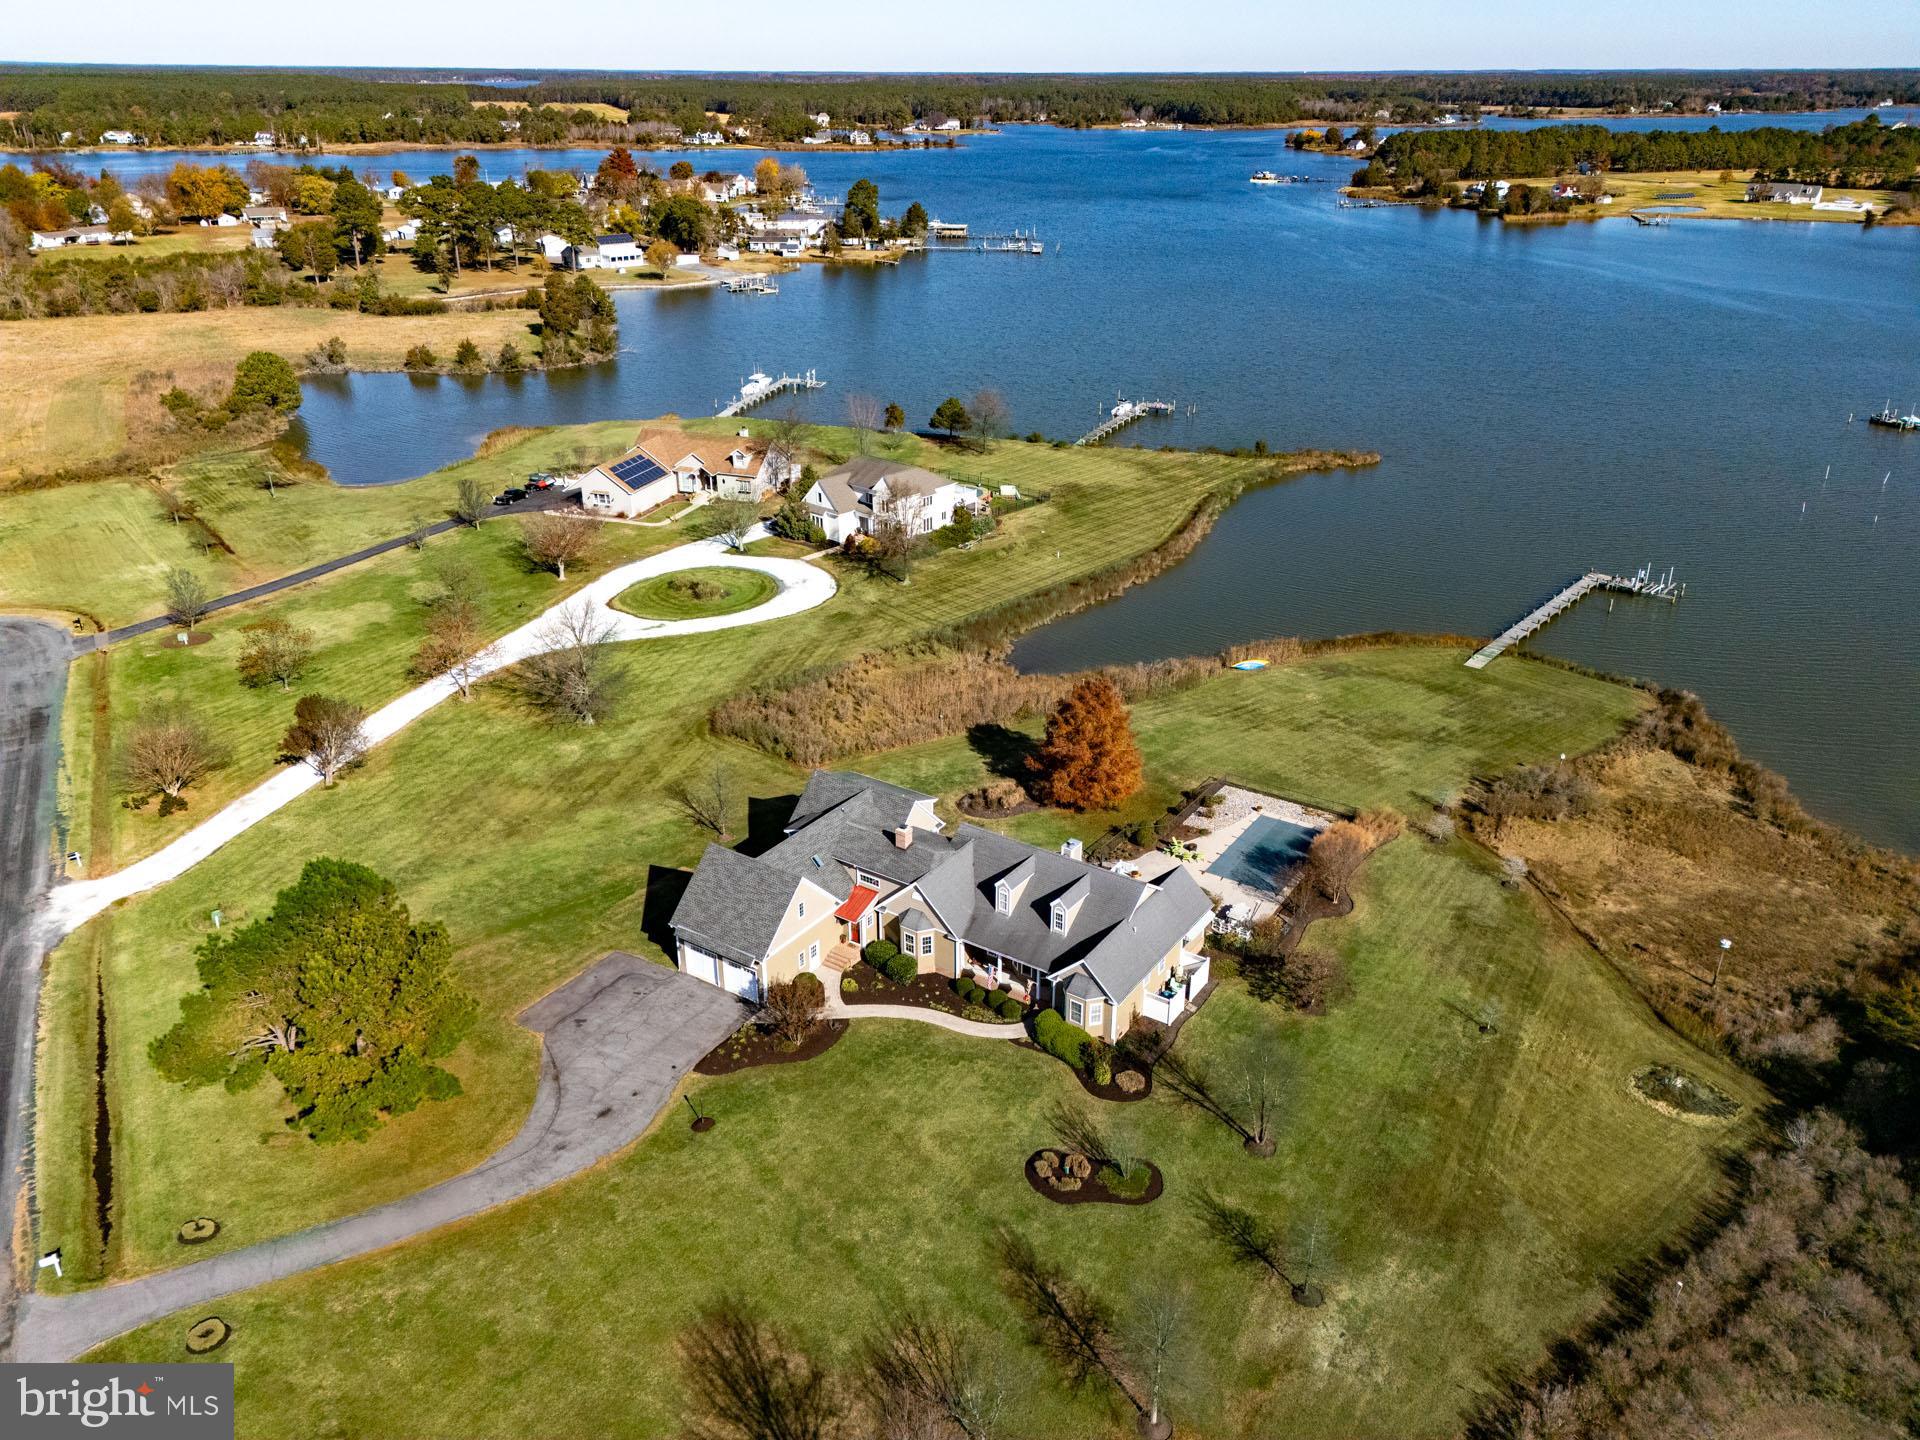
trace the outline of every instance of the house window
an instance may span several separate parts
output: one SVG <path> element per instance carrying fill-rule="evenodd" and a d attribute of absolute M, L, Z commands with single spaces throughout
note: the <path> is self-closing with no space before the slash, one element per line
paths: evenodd
<path fill-rule="evenodd" d="M 797 917 L 804 919 L 806 912 L 806 901 L 800 900 L 797 906 Z"/>
<path fill-rule="evenodd" d="M 1101 1002 L 1096 1000 L 1089 1000 L 1085 1006 L 1086 1016 L 1085 1026 L 1088 1030 L 1097 1032 L 1102 1022 L 1103 1014 L 1103 1006 Z"/>
<path fill-rule="evenodd" d="M 1082 1025 L 1084 1021 L 1084 1008 L 1081 999 L 1070 997 L 1068 1001 L 1068 1020 L 1075 1025 Z"/>
<path fill-rule="evenodd" d="M 1010 913 L 1012 908 L 1012 896 L 1011 887 L 1004 881 L 996 882 L 996 910 L 1004 914 Z"/>
<path fill-rule="evenodd" d="M 935 947 L 934 936 L 930 931 L 920 935 L 920 948 L 919 953 L 923 956 L 933 956 Z"/>
<path fill-rule="evenodd" d="M 1051 927 L 1054 932 L 1065 934 L 1068 928 L 1068 920 L 1066 908 L 1056 902 L 1052 907 L 1051 914 Z"/>
<path fill-rule="evenodd" d="M 819 960 L 820 950 L 819 941 L 810 944 L 804 952 L 799 957 L 798 968 L 802 971 L 810 971 L 816 968 Z"/>

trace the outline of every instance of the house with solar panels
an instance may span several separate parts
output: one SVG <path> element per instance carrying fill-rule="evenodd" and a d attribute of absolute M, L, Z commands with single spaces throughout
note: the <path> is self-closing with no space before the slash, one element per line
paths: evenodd
<path fill-rule="evenodd" d="M 588 512 L 630 518 L 674 499 L 742 498 L 758 502 L 796 478 L 799 467 L 774 455 L 765 441 L 755 440 L 745 428 L 730 436 L 698 436 L 672 427 L 653 427 L 641 432 L 633 448 L 616 460 L 594 468 L 582 480 L 579 499 Z"/>
<path fill-rule="evenodd" d="M 1147 881 L 1084 861 L 1076 841 L 1051 851 L 964 822 L 949 833 L 928 795 L 852 772 L 815 771 L 777 844 L 755 857 L 710 843 L 671 917 L 679 969 L 750 1000 L 760 1000 L 770 986 L 812 971 L 833 987 L 866 943 L 884 939 L 916 959 L 919 971 L 1004 985 L 1025 1004 L 1051 1007 L 1101 1040 L 1117 1041 L 1139 1017 L 1168 1025 L 1203 996 L 1211 974 L 1203 946 L 1213 903 L 1183 865 Z"/>

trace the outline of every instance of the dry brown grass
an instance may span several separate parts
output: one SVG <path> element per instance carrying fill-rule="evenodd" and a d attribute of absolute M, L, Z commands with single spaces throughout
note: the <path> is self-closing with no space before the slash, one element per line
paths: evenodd
<path fill-rule="evenodd" d="M 526 311 L 498 311 L 393 317 L 294 307 L 266 307 L 177 314 L 113 315 L 15 321 L 0 328 L 0 429 L 0 480 L 56 470 L 106 465 L 123 456 L 130 467 L 169 457 L 162 439 L 169 431 L 158 397 L 173 384 L 198 392 L 224 391 L 236 362 L 251 350 L 274 350 L 295 362 L 331 335 L 345 341 L 350 369 L 398 369 L 408 347 L 422 342 L 447 355 L 467 336 L 489 355 L 510 338 L 528 354 L 535 348 Z"/>
<path fill-rule="evenodd" d="M 1920 935 L 1920 887 L 1913 862 L 1859 845 L 1819 827 L 1794 832 L 1759 818 L 1734 779 L 1649 746 L 1622 744 L 1582 761 L 1581 770 L 1595 787 L 1595 804 L 1585 816 L 1557 821 L 1508 819 L 1496 834 L 1482 817 L 1475 828 L 1502 853 L 1524 856 L 1536 881 L 1676 1022 L 1691 1011 L 1756 1060 L 1772 1052 L 1816 1018 L 1803 999 L 1838 988 L 1905 951 Z M 1717 988 L 1711 980 L 1722 937 L 1732 940 Z"/>

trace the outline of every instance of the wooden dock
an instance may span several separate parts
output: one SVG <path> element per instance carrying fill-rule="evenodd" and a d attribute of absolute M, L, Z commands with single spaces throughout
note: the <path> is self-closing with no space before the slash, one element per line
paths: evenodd
<path fill-rule="evenodd" d="M 1507 649 L 1525 639 L 1564 613 L 1589 593 L 1601 589 L 1677 602 L 1686 590 L 1670 570 L 1663 574 L 1656 574 L 1649 564 L 1630 576 L 1612 575 L 1602 571 L 1587 572 L 1564 587 L 1485 645 L 1465 662 L 1467 668 L 1483 669 Z"/>
<path fill-rule="evenodd" d="M 783 374 L 774 378 L 758 371 L 749 376 L 734 399 L 717 413 L 718 419 L 735 417 L 775 396 L 788 391 L 804 391 L 825 388 L 826 382 L 817 378 L 816 370 L 810 369 L 799 375 Z"/>
<path fill-rule="evenodd" d="M 1100 424 L 1074 442 L 1076 446 L 1097 444 L 1134 422 L 1148 415 L 1169 415 L 1175 412 L 1175 403 L 1159 400 L 1131 401 L 1122 399 L 1114 405 Z"/>

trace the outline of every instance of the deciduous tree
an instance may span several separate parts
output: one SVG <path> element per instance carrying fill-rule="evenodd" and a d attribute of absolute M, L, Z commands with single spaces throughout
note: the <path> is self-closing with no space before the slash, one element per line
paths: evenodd
<path fill-rule="evenodd" d="M 314 647 L 314 632 L 297 627 L 281 617 L 270 617 L 245 626 L 245 639 L 236 663 L 242 683 L 252 688 L 277 683 L 286 691 L 311 661 Z"/>
<path fill-rule="evenodd" d="M 536 566 L 553 571 L 559 579 L 564 580 L 568 564 L 585 562 L 597 542 L 598 532 L 590 519 L 552 513 L 532 515 L 523 522 L 522 540 L 527 556 Z"/>
<path fill-rule="evenodd" d="M 283 737 L 282 751 L 310 764 L 329 788 L 341 772 L 364 757 L 370 742 L 365 730 L 366 709 L 351 701 L 308 693 L 296 702 L 294 722 Z"/>
<path fill-rule="evenodd" d="M 220 753 L 210 727 L 192 711 L 180 710 L 143 716 L 132 728 L 122 762 L 123 779 L 128 789 L 139 796 L 161 793 L 177 801 L 183 790 L 197 783 L 220 762 Z"/>
<path fill-rule="evenodd" d="M 1345 897 L 1352 878 L 1367 855 L 1370 845 L 1366 832 L 1354 822 L 1342 820 L 1332 823 L 1316 834 L 1310 845 L 1305 864 L 1305 876 L 1314 889 L 1326 899 L 1337 902 Z"/>
<path fill-rule="evenodd" d="M 679 779 L 669 787 L 669 794 L 684 817 L 713 836 L 719 844 L 731 844 L 731 818 L 735 806 L 737 789 L 733 770 L 717 761 L 706 774 L 696 780 Z"/>
<path fill-rule="evenodd" d="M 1078 682 L 1059 703 L 1048 719 L 1043 742 L 1029 763 L 1038 776 L 1037 793 L 1048 804 L 1079 810 L 1114 808 L 1139 788 L 1142 772 L 1141 754 L 1132 734 L 1127 708 L 1117 688 L 1106 677 L 1095 675 Z"/>
<path fill-rule="evenodd" d="M 212 597 L 203 579 L 196 573 L 184 567 L 175 567 L 168 572 L 166 579 L 166 591 L 169 614 L 191 632 L 205 613 Z"/>
<path fill-rule="evenodd" d="M 723 497 L 710 502 L 702 508 L 701 530 L 708 536 L 719 540 L 730 549 L 738 552 L 744 548 L 746 537 L 759 520 L 759 508 L 751 501 L 739 498 Z"/>
<path fill-rule="evenodd" d="M 544 648 L 521 665 L 523 689 L 532 702 L 555 717 L 590 726 L 609 714 L 623 687 L 623 678 L 613 659 L 614 626 L 584 601 L 577 601 L 562 611 L 540 636 Z"/>

